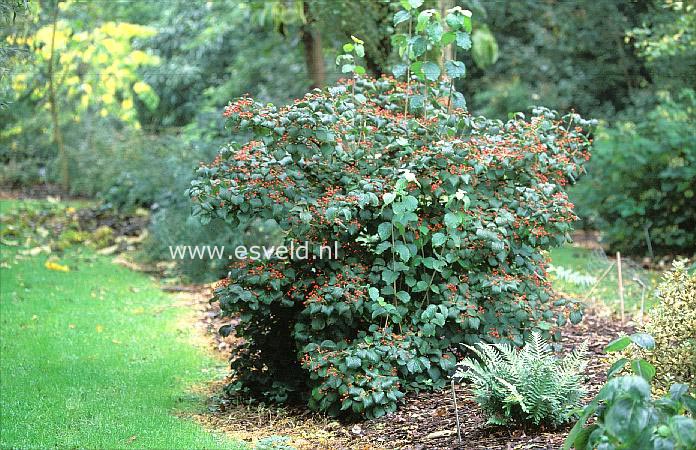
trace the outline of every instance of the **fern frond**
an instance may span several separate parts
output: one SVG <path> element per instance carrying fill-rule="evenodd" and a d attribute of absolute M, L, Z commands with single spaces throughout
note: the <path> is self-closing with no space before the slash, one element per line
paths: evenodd
<path fill-rule="evenodd" d="M 583 344 L 563 359 L 556 358 L 552 353 L 549 346 L 539 333 L 534 332 L 522 349 L 518 350 L 508 344 L 491 344 L 479 343 L 474 346 L 466 346 L 474 356 L 461 360 L 458 367 L 469 369 L 461 376 L 473 383 L 473 392 L 476 401 L 488 417 L 488 423 L 503 425 L 512 422 L 539 424 L 543 422 L 556 426 L 569 421 L 580 404 L 585 392 L 581 385 L 582 373 L 586 365 L 587 344 Z"/>

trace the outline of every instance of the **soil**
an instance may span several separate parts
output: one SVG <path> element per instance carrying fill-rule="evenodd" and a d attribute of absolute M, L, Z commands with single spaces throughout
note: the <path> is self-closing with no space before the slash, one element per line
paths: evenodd
<path fill-rule="evenodd" d="M 301 449 L 480 449 L 535 449 L 560 448 L 571 426 L 558 429 L 529 429 L 489 426 L 464 384 L 457 385 L 456 391 L 461 433 L 461 444 L 457 436 L 456 417 L 451 388 L 436 392 L 410 393 L 404 398 L 396 412 L 380 419 L 352 423 L 340 421 L 310 411 L 306 408 L 247 404 L 238 399 L 225 397 L 221 392 L 225 382 L 218 382 L 212 386 L 208 413 L 196 415 L 196 419 L 211 429 L 222 431 L 235 438 L 254 443 L 269 436 L 287 436 L 290 444 Z M 585 318 L 578 326 L 566 326 L 563 331 L 563 351 L 569 351 L 584 341 L 588 341 L 589 357 L 586 378 L 588 400 L 594 396 L 606 380 L 605 374 L 609 366 L 602 348 L 620 335 L 630 333 L 633 328 L 631 323 L 623 324 L 604 307 L 598 305 L 587 309 Z M 222 358 L 227 358 L 231 349 L 239 340 L 233 336 L 222 338 L 216 330 L 231 321 L 221 319 L 216 305 L 207 303 L 212 293 L 209 287 L 195 294 L 202 315 L 198 327 L 207 333 L 211 348 Z"/>

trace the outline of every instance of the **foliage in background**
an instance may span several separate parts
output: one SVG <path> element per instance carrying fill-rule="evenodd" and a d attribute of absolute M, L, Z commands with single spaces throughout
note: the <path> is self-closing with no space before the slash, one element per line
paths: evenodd
<path fill-rule="evenodd" d="M 516 424 L 531 425 L 549 424 L 556 427 L 570 421 L 575 415 L 585 393 L 582 383 L 582 378 L 586 365 L 586 344 L 561 359 L 556 358 L 540 334 L 535 332 L 519 351 L 507 343 L 491 344 L 480 343 L 475 346 L 467 346 L 477 358 L 467 357 L 459 363 L 455 378 L 469 380 L 473 385 L 474 398 L 488 418 L 488 423 L 498 425 Z"/>
<path fill-rule="evenodd" d="M 155 26 L 159 32 L 143 44 L 155 52 L 161 61 L 159 65 L 143 70 L 144 77 L 162 100 L 155 111 L 141 110 L 142 120 L 148 129 L 160 131 L 169 127 L 196 126 L 215 136 L 222 135 L 222 123 L 219 119 L 219 112 L 229 99 L 251 92 L 263 100 L 282 104 L 302 94 L 309 86 L 301 54 L 292 42 L 255 23 L 253 7 L 243 2 L 227 0 L 202 4 L 188 1 L 178 0 L 167 3 Z"/>
<path fill-rule="evenodd" d="M 192 159 L 207 160 L 221 138 L 228 139 L 218 113 L 228 99 L 249 93 L 259 100 L 283 104 L 303 94 L 314 81 L 307 60 L 307 36 L 320 46 L 329 84 L 340 74 L 330 70 L 336 48 L 353 34 L 365 40 L 364 68 L 371 74 L 389 73 L 391 63 L 410 61 L 401 43 L 391 43 L 393 33 L 408 34 L 408 20 L 395 22 L 392 15 L 407 5 L 413 9 L 411 50 L 427 48 L 417 59 L 427 65 L 430 78 L 437 70 L 459 76 L 466 69 L 467 80 L 455 79 L 458 90 L 467 93 L 471 111 L 501 118 L 539 103 L 562 110 L 573 109 L 604 118 L 610 126 L 606 135 L 621 137 L 623 143 L 613 152 L 619 161 L 629 143 L 622 128 L 612 128 L 618 120 L 642 124 L 647 111 L 658 111 L 656 91 L 663 89 L 674 92 L 674 103 L 684 103 L 675 94 L 696 83 L 692 41 L 694 35 L 693 4 L 666 0 L 620 4 L 607 0 L 552 3 L 530 1 L 516 2 L 355 0 L 340 2 L 321 0 L 298 0 L 279 2 L 228 0 L 201 3 L 177 0 L 164 2 L 60 2 L 57 32 L 75 31 L 71 49 L 59 49 L 55 63 L 60 67 L 60 52 L 78 50 L 79 57 L 66 65 L 70 72 L 56 80 L 66 94 L 71 88 L 75 95 L 59 102 L 59 118 L 69 169 L 71 193 L 93 195 L 94 191 L 112 197 L 132 197 L 123 203 L 166 205 L 162 200 L 182 191 L 188 183 L 165 183 L 156 157 L 148 154 L 153 140 L 172 146 L 174 155 L 187 154 L 177 165 L 187 167 Z M 46 97 L 37 94 L 30 82 L 45 87 L 47 71 L 45 58 L 37 58 L 36 50 L 20 43 L 51 26 L 52 1 L 30 2 L 2 0 L 3 25 L 0 29 L 0 60 L 4 61 L 0 93 L 13 107 L 0 110 L 0 184 L 17 188 L 54 183 L 58 179 L 57 146 L 51 142 Z M 474 10 L 471 54 L 449 55 L 444 59 L 464 63 L 448 71 L 432 46 L 449 42 L 452 30 L 444 24 L 441 37 L 437 25 L 415 32 L 421 11 L 433 11 L 445 16 L 447 9 L 459 6 Z M 157 31 L 156 35 L 119 42 L 131 49 L 112 61 L 129 65 L 125 78 L 123 69 L 102 61 L 104 49 L 92 41 L 79 41 L 82 36 L 108 41 L 102 32 L 111 26 L 128 31 L 129 25 Z M 101 118 L 103 96 L 93 95 L 86 109 L 82 107 L 84 84 L 102 89 L 89 81 L 115 66 L 117 78 L 108 82 L 125 86 L 104 98 L 114 101 Z M 112 167 L 129 166 L 133 148 L 145 154 L 137 161 L 150 164 L 113 178 L 98 176 L 98 183 L 79 176 L 84 167 L 113 174 Z M 170 203 L 168 217 L 182 220 L 171 229 L 185 229 L 188 205 L 184 200 Z M 128 55 L 144 55 L 157 64 L 132 66 Z M 596 217 L 591 207 L 585 207 L 581 198 L 574 198 L 584 219 Z M 590 173 L 597 181 L 609 178 L 598 164 Z M 152 88 L 138 94 L 133 89 L 139 81 Z M 668 136 L 657 131 L 652 138 L 671 140 L 671 129 Z M 661 210 L 659 220 L 667 220 L 673 212 Z M 469 43 L 462 39 L 458 51 L 467 50 Z M 133 185 L 132 195 L 118 185 Z M 162 249 L 164 240 L 151 247 Z M 7 20 L 17 11 L 16 21 Z"/>
<path fill-rule="evenodd" d="M 630 450 L 638 448 L 649 450 L 665 449 L 688 450 L 696 447 L 696 421 L 693 417 L 696 412 L 696 398 L 689 391 L 689 385 L 676 383 L 671 386 L 668 394 L 658 398 L 652 398 L 650 384 L 656 374 L 656 368 L 643 358 L 622 358 L 614 363 L 607 373 L 609 379 L 596 396 L 584 409 L 578 421 L 570 432 L 564 443 L 563 450 L 573 448 L 580 450 L 601 449 Z M 630 336 L 622 336 L 610 343 L 604 350 L 608 353 L 624 351 L 631 346 L 646 350 L 655 350 L 655 340 L 647 333 L 636 333 Z M 627 363 L 636 375 L 616 376 Z M 588 421 L 595 416 L 595 422 L 588 426 Z"/>
<path fill-rule="evenodd" d="M 662 88 L 677 90 L 687 87 L 694 87 L 696 80 L 696 5 L 693 1 L 661 0 L 650 5 L 649 11 L 643 15 L 641 25 L 627 32 L 626 40 L 633 43 L 640 56 L 644 58 L 651 75 L 653 83 Z"/>
<path fill-rule="evenodd" d="M 659 302 L 650 312 L 648 321 L 637 329 L 653 336 L 656 342 L 655 349 L 627 348 L 622 356 L 626 358 L 637 356 L 645 359 L 656 367 L 653 389 L 659 393 L 663 393 L 675 382 L 690 384 L 692 388 L 696 388 L 696 274 L 689 274 L 686 269 L 686 261 L 674 262 L 673 269 L 664 275 L 663 281 L 658 288 Z"/>
<path fill-rule="evenodd" d="M 136 98 L 151 108 L 156 106 L 158 99 L 149 86 L 140 80 L 138 68 L 157 62 L 148 52 L 133 48 L 133 42 L 155 32 L 151 28 L 124 22 L 107 21 L 96 24 L 79 20 L 81 10 L 70 1 L 45 8 L 37 8 L 26 20 L 24 34 L 13 32 L 5 40 L 26 53 L 26 57 L 16 62 L 11 79 L 13 96 L 9 100 L 13 107 L 0 110 L 0 140 L 3 144 L 0 151 L 0 159 L 6 166 L 0 181 L 4 184 L 16 185 L 31 184 L 57 178 L 69 189 L 72 152 L 68 151 L 79 139 L 66 141 L 63 137 L 75 133 L 81 133 L 82 121 L 109 123 L 114 127 L 130 126 L 136 129 L 139 125 L 135 107 Z M 48 14 L 52 19 L 47 25 L 40 19 Z M 57 174 L 56 165 L 60 165 L 60 175 Z"/>
<path fill-rule="evenodd" d="M 632 104 L 634 95 L 643 88 L 647 75 L 632 46 L 624 41 L 626 30 L 638 26 L 646 6 L 640 2 L 628 2 L 618 3 L 612 0 L 584 0 L 553 2 L 542 2 L 535 0 L 524 0 L 511 2 L 499 1 L 492 2 L 464 1 L 463 4 L 475 12 L 477 20 L 486 24 L 495 38 L 499 51 L 498 61 L 484 68 L 471 70 L 469 76 L 470 82 L 459 86 L 469 101 L 472 111 L 491 117 L 506 118 L 510 112 L 526 111 L 533 105 L 542 104 L 550 108 L 562 111 L 574 109 L 582 115 L 612 119 L 617 113 Z"/>
<path fill-rule="evenodd" d="M 595 137 L 593 157 L 588 168 L 588 176 L 580 181 L 571 193 L 578 207 L 579 213 L 593 226 L 602 231 L 602 240 L 613 248 L 642 255 L 686 252 L 690 254 L 696 251 L 696 93 L 692 90 L 685 90 L 674 97 L 664 92 L 660 105 L 635 122 L 625 122 L 614 128 L 602 128 Z"/>

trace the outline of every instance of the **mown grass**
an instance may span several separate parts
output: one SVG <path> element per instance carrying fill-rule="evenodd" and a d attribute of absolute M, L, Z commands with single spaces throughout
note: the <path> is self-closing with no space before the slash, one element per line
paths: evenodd
<path fill-rule="evenodd" d="M 160 291 L 152 280 L 112 263 L 108 258 L 96 255 L 83 248 L 76 248 L 62 257 L 60 263 L 69 266 L 70 272 L 48 270 L 44 265 L 47 255 L 22 256 L 16 247 L 2 245 L 0 261 L 0 448 L 246 448 L 220 435 L 209 433 L 193 421 L 177 416 L 202 408 L 203 398 L 191 390 L 226 370 L 196 343 L 188 320 L 192 310 L 173 305 L 173 297 Z M 13 206 L 5 202 L 2 209 Z"/>
<path fill-rule="evenodd" d="M 606 259 L 594 252 L 585 248 L 575 247 L 569 245 L 552 249 L 549 253 L 551 260 L 551 265 L 572 271 L 574 275 L 563 277 L 551 271 L 551 279 L 554 287 L 557 291 L 571 295 L 576 298 L 583 299 L 590 295 L 590 299 L 602 302 L 616 311 L 620 311 L 620 304 L 618 286 L 618 273 L 616 265 L 609 268 L 615 260 Z M 645 293 L 645 307 L 646 311 L 657 302 L 655 291 L 661 276 L 660 272 L 646 270 L 638 267 L 629 260 L 624 260 L 622 266 L 625 311 L 634 314 L 640 310 L 641 298 L 643 294 L 643 288 L 634 278 L 638 278 L 646 286 Z M 589 275 L 595 278 L 595 283 L 583 282 L 582 276 Z M 601 278 L 607 269 L 609 269 L 605 276 Z"/>

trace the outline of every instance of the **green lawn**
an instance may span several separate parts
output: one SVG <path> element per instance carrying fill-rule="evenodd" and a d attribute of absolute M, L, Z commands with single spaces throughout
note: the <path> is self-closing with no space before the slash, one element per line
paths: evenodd
<path fill-rule="evenodd" d="M 604 273 L 614 261 L 605 259 L 589 249 L 567 246 L 552 249 L 549 253 L 551 258 L 551 265 L 562 270 L 565 276 L 551 270 L 551 279 L 555 289 L 581 299 L 585 298 L 591 291 L 595 283 L 599 282 L 590 297 L 602 302 L 616 311 L 620 311 L 620 304 L 618 290 L 618 274 L 616 266 L 611 267 L 604 278 L 599 281 Z M 645 305 L 646 311 L 656 302 L 655 289 L 660 280 L 660 272 L 645 270 L 628 261 L 624 261 L 622 269 L 624 286 L 624 301 L 626 312 L 633 313 L 639 311 L 643 288 L 638 282 L 634 281 L 634 277 L 638 277 L 645 285 Z"/>
<path fill-rule="evenodd" d="M 70 272 L 48 270 L 44 265 L 47 255 L 18 257 L 16 247 L 0 246 L 0 378 L 0 448 L 244 448 L 239 444 L 206 431 L 197 424 L 175 414 L 202 408 L 204 399 L 190 391 L 226 370 L 196 343 L 185 318 L 192 313 L 189 308 L 173 307 L 173 297 L 163 293 L 146 276 L 112 264 L 109 259 L 79 248 L 61 258 L 60 263 L 70 266 Z"/>

